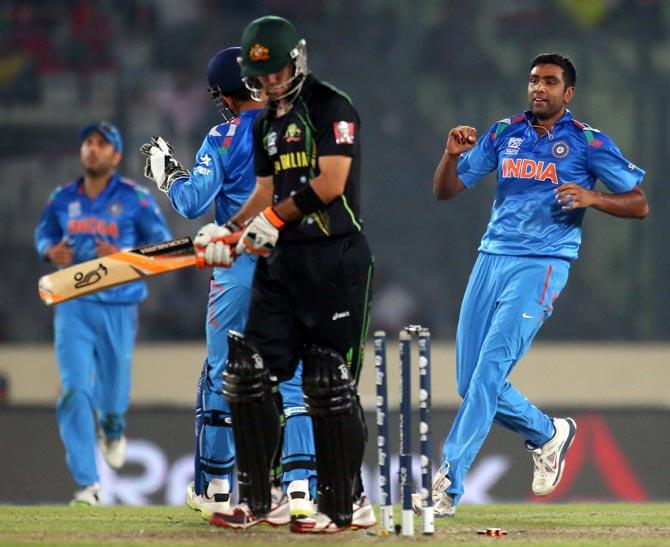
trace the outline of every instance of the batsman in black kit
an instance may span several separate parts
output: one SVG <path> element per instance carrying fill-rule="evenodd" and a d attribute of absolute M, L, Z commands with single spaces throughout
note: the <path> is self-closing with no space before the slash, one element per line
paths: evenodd
<path fill-rule="evenodd" d="M 281 405 L 276 403 L 278 381 L 291 377 L 300 358 L 304 361 L 303 383 L 306 405 L 314 424 L 318 485 L 318 512 L 309 517 L 292 520 L 292 532 L 325 533 L 351 528 L 364 528 L 376 524 L 371 504 L 363 493 L 359 474 L 367 435 L 356 387 L 363 358 L 363 349 L 369 323 L 373 261 L 360 221 L 360 121 L 348 96 L 308 73 L 305 44 L 288 20 L 270 15 L 251 22 L 242 34 L 240 62 L 243 78 L 254 98 L 267 97 L 269 106 L 257 119 L 253 131 L 257 188 L 226 230 L 240 230 L 240 240 L 234 247 L 221 237 L 212 237 L 204 252 L 208 265 L 227 265 L 243 252 L 261 255 L 255 271 L 249 315 L 244 334 L 229 334 L 229 355 L 224 378 L 224 392 L 231 407 L 238 462 L 238 479 L 242 503 L 229 514 L 214 514 L 211 523 L 241 529 L 267 520 L 272 511 L 269 476 L 270 467 L 278 447 Z"/>

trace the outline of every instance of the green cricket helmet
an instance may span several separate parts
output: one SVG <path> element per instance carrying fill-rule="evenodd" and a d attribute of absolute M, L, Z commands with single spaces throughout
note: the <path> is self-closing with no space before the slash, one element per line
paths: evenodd
<path fill-rule="evenodd" d="M 274 16 L 265 16 L 251 22 L 244 30 L 241 41 L 241 56 L 237 59 L 241 67 L 241 74 L 246 87 L 251 93 L 253 99 L 260 100 L 263 89 L 258 77 L 278 72 L 288 65 L 294 65 L 294 73 L 287 83 L 290 84 L 288 91 L 278 97 L 273 97 L 273 102 L 292 96 L 291 101 L 297 97 L 308 72 L 305 40 L 299 38 L 296 30 L 292 23 L 282 17 Z"/>

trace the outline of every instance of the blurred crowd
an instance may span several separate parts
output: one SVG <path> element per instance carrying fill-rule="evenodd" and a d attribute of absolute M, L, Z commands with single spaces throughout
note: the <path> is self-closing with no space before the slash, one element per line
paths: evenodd
<path fill-rule="evenodd" d="M 108 119 L 120 126 L 127 146 L 121 173 L 142 182 L 142 160 L 135 150 L 152 135 L 162 135 L 174 145 L 178 159 L 189 168 L 200 141 L 219 118 L 206 93 L 206 64 L 213 53 L 238 42 L 241 29 L 253 18 L 272 12 L 290 18 L 307 38 L 310 67 L 317 75 L 349 91 L 361 114 L 363 147 L 363 213 L 377 268 L 374 326 L 393 331 L 408 322 L 429 324 L 437 336 L 451 337 L 470 266 L 490 211 L 492 184 L 475 196 L 466 196 L 456 205 L 435 203 L 431 191 L 432 174 L 449 128 L 463 122 L 480 128 L 524 109 L 527 62 L 542 49 L 558 49 L 573 57 L 578 69 L 575 116 L 609 132 L 628 154 L 650 173 L 644 184 L 654 213 L 644 227 L 616 225 L 587 214 L 584 260 L 574 267 L 570 289 L 561 297 L 562 317 L 575 319 L 548 323 L 544 338 L 663 338 L 670 315 L 661 302 L 670 297 L 670 285 L 656 256 L 663 256 L 656 219 L 670 212 L 670 202 L 654 179 L 667 168 L 667 140 L 658 105 L 667 104 L 670 71 L 663 63 L 670 25 L 670 4 L 657 0 L 542 1 L 536 0 L 462 2 L 456 1 L 364 0 L 6 0 L 0 4 L 0 188 L 0 241 L 3 251 L 2 281 L 10 290 L 0 294 L 0 341 L 49 340 L 51 313 L 36 299 L 36 279 L 50 267 L 38 261 L 32 247 L 32 231 L 51 189 L 79 175 L 77 129 L 91 120 Z M 207 273 L 188 270 L 152 281 L 140 331 L 143 338 L 201 338 Z M 170 212 L 169 221 L 175 236 L 192 235 L 195 226 Z M 636 130 L 640 119 L 649 121 L 642 133 Z M 645 87 L 630 84 L 644 77 Z"/>

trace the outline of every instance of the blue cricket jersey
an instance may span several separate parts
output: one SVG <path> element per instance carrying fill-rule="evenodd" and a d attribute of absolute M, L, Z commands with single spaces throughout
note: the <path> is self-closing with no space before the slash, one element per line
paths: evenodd
<path fill-rule="evenodd" d="M 91 200 L 84 191 L 83 178 L 57 188 L 52 193 L 34 234 L 37 252 L 44 258 L 45 251 L 65 238 L 74 251 L 73 264 L 97 258 L 95 239 L 101 239 L 123 249 L 161 242 L 171 239 L 169 228 L 154 198 L 147 189 L 130 180 L 113 174 L 102 193 Z M 88 300 L 107 303 L 137 303 L 147 297 L 147 286 L 142 280 L 108 289 L 82 298 Z"/>
<path fill-rule="evenodd" d="M 213 201 L 215 202 L 215 216 L 217 224 L 222 225 L 234 215 L 245 202 L 254 189 L 256 180 L 253 165 L 253 142 L 251 133 L 255 119 L 262 109 L 246 110 L 230 122 L 214 126 L 205 138 L 196 156 L 195 164 L 190 177 L 176 179 L 169 189 L 169 198 L 174 208 L 186 218 L 195 218 L 205 213 Z"/>
<path fill-rule="evenodd" d="M 565 114 L 556 122 L 549 133 L 539 135 L 532 126 L 533 116 L 530 111 L 497 122 L 479 138 L 475 146 L 458 160 L 457 175 L 467 188 L 472 188 L 487 174 L 496 169 L 497 183 L 490 221 L 478 250 L 493 254 L 558 257 L 573 260 L 577 258 L 581 239 L 581 226 L 585 210 L 563 211 L 553 192 L 561 184 L 574 183 L 591 190 L 599 178 L 612 193 L 628 192 L 642 182 L 645 171 L 625 159 L 616 145 L 607 135 L 573 118 L 571 112 L 566 110 Z"/>

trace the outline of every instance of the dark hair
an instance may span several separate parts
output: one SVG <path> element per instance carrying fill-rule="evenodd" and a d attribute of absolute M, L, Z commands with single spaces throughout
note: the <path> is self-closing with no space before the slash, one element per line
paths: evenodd
<path fill-rule="evenodd" d="M 251 96 L 249 90 L 244 87 L 242 87 L 226 95 L 236 100 L 241 101 L 247 101 L 251 100 Z"/>
<path fill-rule="evenodd" d="M 531 72 L 535 66 L 540 65 L 552 64 L 558 66 L 562 69 L 564 79 L 566 87 L 574 87 L 576 84 L 576 70 L 573 63 L 569 58 L 558 53 L 544 53 L 535 57 L 532 62 L 530 68 Z"/>

